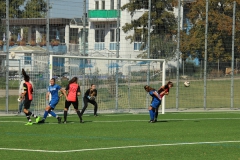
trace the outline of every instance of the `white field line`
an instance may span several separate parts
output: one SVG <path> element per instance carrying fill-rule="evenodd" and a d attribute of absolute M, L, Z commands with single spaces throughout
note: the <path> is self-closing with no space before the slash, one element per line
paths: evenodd
<path fill-rule="evenodd" d="M 216 144 L 233 143 L 240 143 L 240 141 L 218 141 L 214 142 L 197 142 L 183 143 L 179 143 L 163 144 L 147 145 L 129 146 L 112 147 L 104 148 L 95 148 L 87 149 L 69 150 L 60 151 L 52 150 L 41 150 L 27 149 L 9 148 L 0 148 L 0 150 L 15 151 L 21 151 L 38 152 L 55 153 L 65 153 L 78 152 L 91 151 L 108 150 L 122 149 L 131 148 L 136 148 L 153 147 L 170 146 L 190 145 L 208 144 Z"/>
<path fill-rule="evenodd" d="M 197 118 L 195 119 L 160 119 L 158 120 L 159 122 L 164 121 L 190 121 L 205 120 L 240 120 L 240 118 Z M 92 121 L 90 122 L 99 123 L 114 123 L 129 122 L 146 122 L 149 120 L 118 120 L 114 121 Z M 25 123 L 28 121 L 0 121 L 0 122 L 5 123 Z M 58 124 L 57 122 L 55 123 L 50 122 L 46 122 L 46 124 Z M 73 122 L 72 122 L 70 123 L 75 123 Z M 76 123 L 78 123 L 77 121 Z"/>

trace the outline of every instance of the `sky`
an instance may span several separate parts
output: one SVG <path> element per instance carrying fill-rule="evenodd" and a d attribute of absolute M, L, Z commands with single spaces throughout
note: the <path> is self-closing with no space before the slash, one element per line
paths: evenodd
<path fill-rule="evenodd" d="M 49 0 L 52 7 L 52 8 L 50 12 L 50 17 L 53 18 L 79 18 L 83 16 L 83 0 Z M 87 5 L 86 10 L 88 10 L 88 0 L 86 1 Z"/>

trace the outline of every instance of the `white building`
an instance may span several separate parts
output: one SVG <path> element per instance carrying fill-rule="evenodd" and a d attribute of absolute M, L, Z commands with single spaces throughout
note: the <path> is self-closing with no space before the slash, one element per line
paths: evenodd
<path fill-rule="evenodd" d="M 89 0 L 89 5 L 88 16 L 89 24 L 88 47 L 88 52 L 89 56 L 99 56 L 99 55 L 107 57 L 116 57 L 117 41 L 117 0 Z M 119 58 L 137 58 L 138 55 L 143 52 L 139 50 L 141 46 L 141 42 L 136 42 L 130 43 L 130 40 L 124 39 L 129 35 L 133 35 L 134 30 L 129 32 L 125 34 L 121 28 L 127 23 L 131 23 L 131 21 L 140 17 L 146 10 L 138 10 L 132 18 L 129 13 L 125 10 L 120 12 L 120 35 Z M 107 70 L 107 66 L 108 62 L 94 65 L 101 69 L 102 73 Z M 120 0 L 120 7 L 129 2 L 129 0 Z"/>

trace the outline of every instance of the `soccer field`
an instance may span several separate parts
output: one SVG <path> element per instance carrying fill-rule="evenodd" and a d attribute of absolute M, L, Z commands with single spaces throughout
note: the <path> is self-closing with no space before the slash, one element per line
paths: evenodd
<path fill-rule="evenodd" d="M 159 115 L 159 122 L 155 123 L 148 123 L 149 118 L 149 114 L 101 114 L 98 118 L 91 115 L 84 115 L 83 118 L 86 123 L 80 124 L 77 115 L 69 115 L 67 124 L 58 124 L 56 119 L 50 116 L 45 124 L 35 124 L 31 126 L 25 126 L 27 119 L 23 116 L 5 116 L 0 117 L 0 151 L 1 159 L 7 160 L 18 159 L 33 159 L 37 160 L 48 159 L 80 159 L 95 160 L 102 159 L 106 160 L 150 159 L 173 160 L 180 159 L 187 160 L 218 159 L 216 160 L 227 159 L 231 160 L 240 159 L 240 112 L 235 112 L 200 112 L 194 113 L 186 112 L 176 113 L 167 113 L 164 115 Z"/>

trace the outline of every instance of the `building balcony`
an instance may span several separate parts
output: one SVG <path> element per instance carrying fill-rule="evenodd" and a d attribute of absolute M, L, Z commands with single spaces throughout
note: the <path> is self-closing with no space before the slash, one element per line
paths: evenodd
<path fill-rule="evenodd" d="M 117 21 L 118 11 L 116 10 L 89 10 L 88 13 L 88 17 L 90 22 L 108 21 Z"/>

